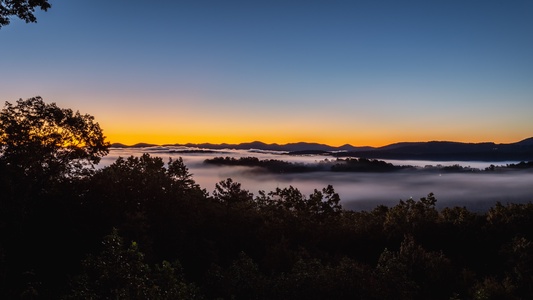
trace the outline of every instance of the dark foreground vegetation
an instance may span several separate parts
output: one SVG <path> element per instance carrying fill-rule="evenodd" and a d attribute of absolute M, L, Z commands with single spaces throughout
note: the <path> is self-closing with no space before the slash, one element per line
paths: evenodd
<path fill-rule="evenodd" d="M 532 299 L 533 292 L 533 204 L 496 204 L 484 213 L 474 213 L 458 206 L 435 210 L 436 197 L 431 194 L 422 199 L 401 201 L 393 207 L 378 206 L 370 211 L 352 211 L 343 209 L 333 187 L 328 186 L 307 196 L 292 187 L 252 194 L 230 179 L 218 183 L 213 193 L 208 193 L 196 184 L 181 159 L 165 162 L 160 158 L 148 156 L 121 158 L 111 165 L 96 171 L 90 167 L 108 152 L 101 130 L 91 117 L 45 104 L 38 98 L 6 105 L 0 116 L 0 299 L 359 299 Z"/>

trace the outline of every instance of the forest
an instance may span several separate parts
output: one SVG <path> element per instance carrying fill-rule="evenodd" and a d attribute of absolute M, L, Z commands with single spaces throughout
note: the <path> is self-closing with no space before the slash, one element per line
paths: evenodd
<path fill-rule="evenodd" d="M 107 167 L 95 168 L 101 158 L 107 154 L 109 145 L 94 117 L 46 103 L 39 97 L 6 104 L 0 114 L 0 299 L 529 299 L 533 298 L 533 203 L 496 203 L 486 212 L 472 212 L 463 207 L 436 209 L 437 195 L 430 194 L 423 198 L 402 200 L 393 206 L 378 205 L 370 211 L 345 210 L 333 186 L 319 187 L 307 196 L 291 186 L 253 194 L 230 178 L 217 183 L 213 192 L 202 189 L 196 182 L 181 159 L 169 160 L 145 154 L 139 157 L 121 157 Z M 516 168 L 525 167 L 532 163 L 524 163 Z"/>
<path fill-rule="evenodd" d="M 389 172 L 412 167 L 395 166 L 387 162 L 372 159 L 360 158 L 351 158 L 331 160 L 325 160 L 313 165 L 309 164 L 287 162 L 282 160 L 272 159 L 261 160 L 256 157 L 241 157 L 238 159 L 231 157 L 213 157 L 215 158 L 205 160 L 203 163 L 215 165 L 243 166 L 252 167 L 258 167 L 269 172 L 278 173 L 298 173 L 322 171 L 345 172 Z"/>
<path fill-rule="evenodd" d="M 227 157 L 216 157 L 205 159 L 204 163 L 208 165 L 223 166 L 242 166 L 254 168 L 252 171 L 259 172 L 282 173 L 302 173 L 328 171 L 333 172 L 369 172 L 374 173 L 393 172 L 402 170 L 406 170 L 412 172 L 428 171 L 433 172 L 463 173 L 504 171 L 509 170 L 526 170 L 533 169 L 533 161 L 507 164 L 496 166 L 492 164 L 488 167 L 482 169 L 456 164 L 445 166 L 439 165 L 435 166 L 431 165 L 427 165 L 422 168 L 409 165 L 394 165 L 381 160 L 373 159 L 368 159 L 363 157 L 357 158 L 350 157 L 346 158 L 327 159 L 312 163 L 301 163 L 291 162 L 275 159 L 260 159 L 256 157 L 240 157 L 238 158 L 226 156 Z M 186 153 L 184 150 L 179 152 Z M 199 150 L 202 151 L 210 151 L 208 150 Z"/>

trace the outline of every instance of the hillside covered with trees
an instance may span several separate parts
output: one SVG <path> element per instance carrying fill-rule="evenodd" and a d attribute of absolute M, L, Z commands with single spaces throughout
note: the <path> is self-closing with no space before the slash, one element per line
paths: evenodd
<path fill-rule="evenodd" d="M 435 208 L 437 197 L 431 194 L 419 200 L 409 199 L 390 207 L 379 205 L 369 212 L 343 209 L 341 200 L 332 186 L 318 188 L 308 196 L 291 186 L 253 194 L 229 178 L 218 183 L 214 191 L 201 190 L 181 159 L 167 160 L 145 154 L 139 157 L 120 158 L 109 166 L 99 169 L 93 168 L 107 152 L 108 144 L 93 117 L 49 104 L 38 97 L 6 104 L 0 113 L 0 299 L 532 299 L 533 292 L 533 204 L 496 204 L 486 212 L 475 213 L 461 207 Z"/>

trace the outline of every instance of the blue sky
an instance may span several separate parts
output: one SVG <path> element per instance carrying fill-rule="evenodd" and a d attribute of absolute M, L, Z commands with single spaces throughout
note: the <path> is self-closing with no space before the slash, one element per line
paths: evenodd
<path fill-rule="evenodd" d="M 280 143 L 302 141 L 362 145 L 381 145 L 397 141 L 441 140 L 510 142 L 533 136 L 533 1 L 137 1 L 111 1 L 51 0 L 52 9 L 45 13 L 38 13 L 38 24 L 26 24 L 16 20 L 0 30 L 0 55 L 3 68 L 0 77 L 0 100 L 13 102 L 17 99 L 41 95 L 48 101 L 94 115 L 112 142 L 133 143 L 139 141 L 159 143 L 264 141 Z"/>

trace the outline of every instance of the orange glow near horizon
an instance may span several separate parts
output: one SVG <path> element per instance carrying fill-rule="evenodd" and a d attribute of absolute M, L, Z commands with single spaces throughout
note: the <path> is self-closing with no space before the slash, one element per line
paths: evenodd
<path fill-rule="evenodd" d="M 517 125 L 487 130 L 488 124 L 483 120 L 477 123 L 451 123 L 441 122 L 425 123 L 419 120 L 412 120 L 403 121 L 399 118 L 391 121 L 376 122 L 371 119 L 351 119 L 347 117 L 325 120 L 316 115 L 312 115 L 301 113 L 277 119 L 275 114 L 243 115 L 234 112 L 214 111 L 203 113 L 176 113 L 169 111 L 145 112 L 136 111 L 136 114 L 100 114 L 98 118 L 108 142 L 129 145 L 144 143 L 161 145 L 166 144 L 206 143 L 219 144 L 223 143 L 234 144 L 259 141 L 269 144 L 273 143 L 282 144 L 301 142 L 318 143 L 336 146 L 347 144 L 354 146 L 369 146 L 378 147 L 400 142 L 448 141 L 472 143 L 484 142 L 511 143 L 533 136 L 524 126 Z"/>

